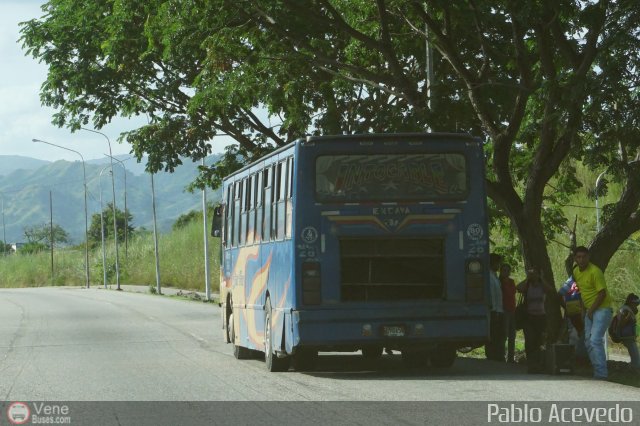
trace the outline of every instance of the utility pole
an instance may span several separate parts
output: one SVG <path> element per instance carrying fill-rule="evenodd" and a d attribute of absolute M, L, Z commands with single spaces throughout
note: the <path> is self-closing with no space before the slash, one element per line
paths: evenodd
<path fill-rule="evenodd" d="M 49 193 L 50 197 L 50 239 L 51 267 L 51 281 L 52 287 L 54 284 L 54 254 L 53 227 L 53 222 L 52 199 L 52 192 L 50 189 Z"/>
<path fill-rule="evenodd" d="M 153 222 L 154 244 L 155 259 L 156 281 L 156 290 L 157 294 L 161 294 L 161 287 L 160 272 L 159 259 L 158 240 L 156 218 L 156 213 L 155 194 L 153 173 L 150 173 L 151 177 L 152 200 Z"/>
<path fill-rule="evenodd" d="M 207 208 L 206 189 L 206 185 L 202 191 L 203 214 L 204 236 L 204 247 L 205 269 L 205 278 L 206 298 L 207 302 L 211 300 L 210 273 L 208 241 L 207 222 Z M 202 162 L 202 166 L 205 167 L 205 160 L 203 157 Z"/>

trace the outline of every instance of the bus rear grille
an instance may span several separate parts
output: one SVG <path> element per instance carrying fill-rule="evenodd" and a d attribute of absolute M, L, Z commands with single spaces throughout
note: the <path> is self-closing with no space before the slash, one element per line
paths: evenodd
<path fill-rule="evenodd" d="M 346 302 L 422 300 L 443 298 L 444 289 L 444 242 L 442 238 L 414 239 L 349 239 L 340 239 L 341 277 L 341 301 Z"/>

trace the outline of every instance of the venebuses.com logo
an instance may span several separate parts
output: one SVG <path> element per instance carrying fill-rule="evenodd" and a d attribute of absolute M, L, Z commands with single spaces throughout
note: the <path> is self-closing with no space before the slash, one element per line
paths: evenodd
<path fill-rule="evenodd" d="M 12 402 L 7 409 L 7 417 L 10 423 L 16 425 L 21 425 L 26 423 L 30 420 L 31 412 L 29 407 L 26 403 L 20 402 Z"/>

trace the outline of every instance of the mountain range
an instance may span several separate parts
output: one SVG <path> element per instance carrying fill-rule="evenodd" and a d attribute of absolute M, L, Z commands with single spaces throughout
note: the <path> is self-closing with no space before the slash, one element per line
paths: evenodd
<path fill-rule="evenodd" d="M 51 211 L 53 222 L 67 231 L 75 244 L 84 241 L 84 206 L 83 167 L 80 161 L 71 162 L 63 160 L 52 162 L 26 157 L 0 155 L 0 196 L 3 206 L 3 221 L 0 225 L 0 241 L 4 238 L 2 232 L 6 232 L 6 243 L 24 242 L 24 227 L 49 223 Z M 202 206 L 202 192 L 189 193 L 184 189 L 197 175 L 199 162 L 193 162 L 189 159 L 182 159 L 183 163 L 173 173 L 161 172 L 154 175 L 157 222 L 160 232 L 167 232 L 179 216 L 192 210 L 200 210 Z M 114 162 L 114 182 L 117 208 L 124 211 L 125 183 L 124 167 L 126 170 L 126 207 L 133 216 L 132 227 L 152 229 L 152 199 L 150 174 L 144 171 L 146 159 L 139 163 L 127 156 L 115 156 L 124 163 Z M 109 159 L 86 161 L 87 207 L 90 224 L 92 215 L 99 212 L 106 207 L 113 197 Z M 220 192 L 207 190 L 207 201 L 214 202 L 220 199 Z M 219 157 L 214 155 L 206 158 L 206 164 L 214 164 Z M 50 211 L 50 193 L 53 207 Z"/>

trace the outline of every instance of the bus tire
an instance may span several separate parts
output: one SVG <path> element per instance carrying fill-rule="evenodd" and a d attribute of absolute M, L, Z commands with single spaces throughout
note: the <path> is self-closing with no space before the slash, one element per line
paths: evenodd
<path fill-rule="evenodd" d="M 233 353 L 235 358 L 239 360 L 243 360 L 250 359 L 252 355 L 252 351 L 244 347 L 235 344 L 235 335 L 234 316 L 233 311 L 229 317 L 228 322 L 228 326 L 230 329 L 230 336 L 231 342 L 234 346 L 234 350 Z"/>
<path fill-rule="evenodd" d="M 440 368 L 447 368 L 451 367 L 454 363 L 457 356 L 456 349 L 449 347 L 439 347 L 436 352 L 432 353 L 431 358 L 431 363 L 433 367 Z"/>
<path fill-rule="evenodd" d="M 279 358 L 275 353 L 273 346 L 271 321 L 272 319 L 272 312 L 270 299 L 267 297 L 265 305 L 265 348 L 264 357 L 267 370 L 271 372 L 279 372 L 288 371 L 290 363 L 290 357 Z"/>
<path fill-rule="evenodd" d="M 293 357 L 293 366 L 296 371 L 313 371 L 316 367 L 318 359 L 318 351 L 313 349 L 305 348 L 298 348 Z"/>
<path fill-rule="evenodd" d="M 226 321 L 225 334 L 225 339 L 226 343 L 234 343 L 231 337 L 232 337 L 232 328 L 233 324 L 231 323 L 232 317 L 232 315 L 231 298 L 229 297 L 226 304 L 225 309 L 225 313 L 224 313 Z"/>
<path fill-rule="evenodd" d="M 360 351 L 362 351 L 362 355 L 365 360 L 375 360 L 381 358 L 383 350 L 383 348 L 381 347 L 365 347 Z"/>

